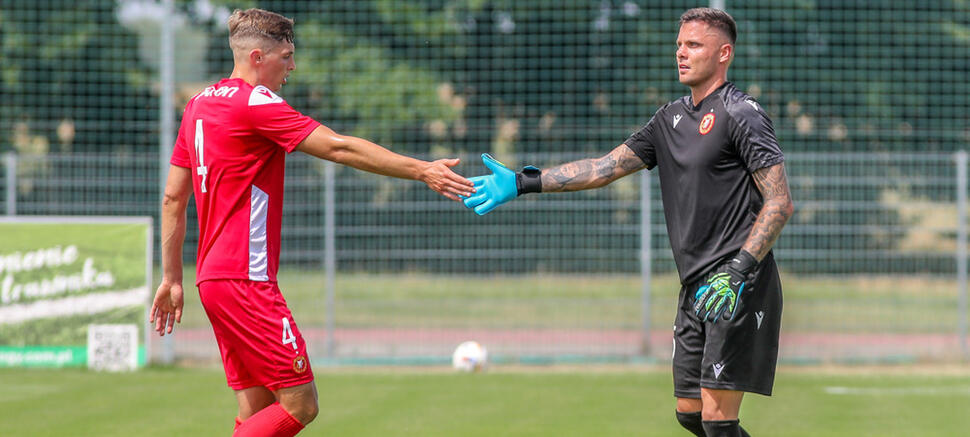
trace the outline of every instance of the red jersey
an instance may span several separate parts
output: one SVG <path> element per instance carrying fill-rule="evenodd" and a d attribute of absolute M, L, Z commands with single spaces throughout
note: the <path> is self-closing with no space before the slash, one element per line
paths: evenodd
<path fill-rule="evenodd" d="M 199 222 L 199 241 L 197 255 L 197 283 L 211 279 L 247 279 L 255 281 L 276 281 L 279 263 L 285 157 L 320 124 L 295 110 L 265 86 L 253 86 L 238 78 L 222 80 L 193 97 L 186 106 L 170 164 L 191 169 Z"/>

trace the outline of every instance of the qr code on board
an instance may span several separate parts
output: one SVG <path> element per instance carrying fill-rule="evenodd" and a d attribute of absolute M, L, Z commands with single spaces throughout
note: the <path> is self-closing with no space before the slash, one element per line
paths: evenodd
<path fill-rule="evenodd" d="M 138 330 L 135 324 L 115 324 L 113 325 L 89 325 L 87 350 L 88 360 L 88 368 L 105 371 L 125 371 L 134 370 L 137 365 L 138 341 Z"/>

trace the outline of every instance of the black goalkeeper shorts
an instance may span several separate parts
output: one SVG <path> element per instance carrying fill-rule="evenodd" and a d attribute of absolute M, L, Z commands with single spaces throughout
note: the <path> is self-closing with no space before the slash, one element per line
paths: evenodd
<path fill-rule="evenodd" d="M 694 314 L 695 292 L 704 283 L 704 279 L 683 287 L 680 292 L 678 312 L 675 320 L 673 361 L 674 393 L 677 398 L 701 398 L 700 388 L 735 390 L 771 396 L 777 360 L 782 310 L 782 291 L 777 267 L 770 252 L 756 268 L 753 279 L 746 284 L 740 298 L 741 305 L 732 321 L 703 322 Z"/>

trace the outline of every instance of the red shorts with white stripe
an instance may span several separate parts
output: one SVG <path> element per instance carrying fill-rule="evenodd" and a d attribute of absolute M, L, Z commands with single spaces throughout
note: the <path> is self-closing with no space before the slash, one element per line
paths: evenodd
<path fill-rule="evenodd" d="M 199 285 L 200 298 L 213 328 L 220 351 L 229 387 L 235 390 L 258 386 L 264 386 L 271 390 L 295 386 L 314 381 L 307 354 L 305 342 L 282 295 L 277 283 L 230 279 L 202 281 Z"/>

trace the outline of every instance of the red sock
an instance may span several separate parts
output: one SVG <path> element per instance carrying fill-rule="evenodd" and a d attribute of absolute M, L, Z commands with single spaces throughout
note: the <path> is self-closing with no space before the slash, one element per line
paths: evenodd
<path fill-rule="evenodd" d="M 233 435 L 235 437 L 293 437 L 305 427 L 276 402 L 253 415 L 237 427 Z"/>

